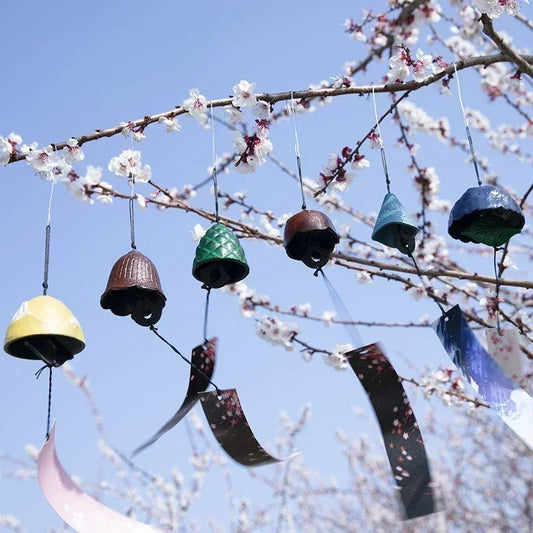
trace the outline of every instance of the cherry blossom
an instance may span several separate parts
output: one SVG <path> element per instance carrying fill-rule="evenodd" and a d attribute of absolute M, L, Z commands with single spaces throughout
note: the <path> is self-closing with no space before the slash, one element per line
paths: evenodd
<path fill-rule="evenodd" d="M 57 153 L 53 151 L 52 146 L 49 145 L 40 149 L 36 149 L 29 152 L 26 156 L 26 160 L 43 178 L 50 179 L 52 178 L 52 170 L 60 164 L 61 159 Z"/>
<path fill-rule="evenodd" d="M 192 88 L 189 92 L 190 96 L 186 99 L 184 101 L 182 105 L 184 109 L 188 112 L 190 116 L 203 121 L 206 117 L 207 107 L 207 100 L 205 96 L 201 94 L 197 88 Z"/>
<path fill-rule="evenodd" d="M 256 332 L 259 337 L 274 345 L 281 345 L 288 351 L 293 350 L 294 346 L 293 342 L 295 335 L 301 330 L 295 323 L 285 323 L 276 318 L 265 315 L 256 321 Z"/>
<path fill-rule="evenodd" d="M 168 133 L 177 132 L 181 130 L 181 126 L 178 122 L 177 118 L 175 117 L 160 117 L 158 121 L 158 122 L 164 126 L 165 126 L 167 134 Z"/>
<path fill-rule="evenodd" d="M 427 76 L 427 70 L 434 70 L 434 65 L 433 60 L 431 55 L 425 53 L 419 48 L 416 55 L 417 59 L 412 63 L 413 71 L 413 76 L 416 81 L 420 81 L 424 80 Z"/>
<path fill-rule="evenodd" d="M 13 147 L 9 140 L 4 138 L 0 136 L 0 165 L 5 166 L 7 165 L 10 159 L 13 152 Z"/>
<path fill-rule="evenodd" d="M 505 12 L 510 15 L 516 15 L 520 10 L 520 4 L 515 0 L 472 0 L 472 4 L 479 9 L 480 13 L 485 13 L 492 18 L 498 18 Z"/>
<path fill-rule="evenodd" d="M 85 155 L 81 148 L 79 147 L 77 139 L 71 137 L 62 151 L 63 158 L 65 162 L 71 165 L 84 159 Z"/>
<path fill-rule="evenodd" d="M 203 236 L 205 235 L 207 230 L 200 224 L 196 224 L 191 232 L 191 237 L 193 241 L 200 241 Z"/>
<path fill-rule="evenodd" d="M 237 108 L 232 105 L 230 106 L 225 106 L 224 110 L 230 123 L 232 124 L 236 124 L 240 123 L 243 119 L 245 115 Z"/>
<path fill-rule="evenodd" d="M 410 75 L 409 59 L 403 51 L 400 55 L 392 56 L 389 60 L 389 65 L 390 69 L 387 74 L 387 78 L 389 82 L 401 82 Z"/>
<path fill-rule="evenodd" d="M 232 101 L 233 106 L 238 108 L 243 107 L 249 107 L 255 105 L 257 101 L 256 97 L 254 93 L 257 83 L 251 83 L 245 80 L 241 80 L 238 84 L 233 86 L 233 90 L 234 94 Z"/>
<path fill-rule="evenodd" d="M 148 182 L 151 178 L 151 167 L 148 165 L 142 166 L 141 161 L 141 152 L 134 150 L 125 150 L 118 156 L 111 158 L 107 169 L 118 176 L 134 178 L 136 181 L 144 183 Z"/>

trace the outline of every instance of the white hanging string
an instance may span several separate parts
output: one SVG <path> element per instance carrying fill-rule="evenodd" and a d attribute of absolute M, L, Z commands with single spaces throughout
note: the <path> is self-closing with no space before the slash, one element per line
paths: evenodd
<path fill-rule="evenodd" d="M 295 139 L 295 151 L 297 163 L 298 173 L 301 192 L 302 202 L 302 209 L 305 210 L 306 209 L 306 205 L 304 193 L 303 184 L 301 165 L 301 157 L 298 134 L 295 115 L 296 113 L 296 105 L 294 99 L 293 91 L 291 91 L 291 106 L 290 113 L 292 117 L 293 126 Z"/>
<path fill-rule="evenodd" d="M 390 193 L 390 181 L 385 153 L 383 137 L 382 137 L 378 115 L 375 94 L 374 84 L 372 82 L 372 95 L 374 112 L 377 132 L 379 137 L 380 153 L 384 172 L 386 181 L 387 192 Z"/>
<path fill-rule="evenodd" d="M 481 186 L 482 185 L 482 181 L 480 177 L 479 171 L 471 134 L 468 121 L 463 103 L 461 87 L 458 73 L 456 63 L 454 63 L 454 68 L 456 80 L 458 91 L 458 96 L 463 118 L 470 150 L 471 155 L 476 175 L 478 185 Z"/>
<path fill-rule="evenodd" d="M 213 104 L 211 101 L 210 109 L 210 113 L 212 133 L 212 176 L 214 189 L 215 203 L 215 212 L 216 222 L 219 223 L 219 204 L 218 206 L 219 195 L 217 175 L 217 161 L 216 152 L 215 129 L 215 124 L 213 110 Z"/>

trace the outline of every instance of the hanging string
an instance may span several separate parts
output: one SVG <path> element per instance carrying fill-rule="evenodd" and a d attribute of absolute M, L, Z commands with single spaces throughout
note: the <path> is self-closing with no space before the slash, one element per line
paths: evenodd
<path fill-rule="evenodd" d="M 199 373 L 203 375 L 210 384 L 214 386 L 218 396 L 221 396 L 221 391 L 215 383 L 209 379 L 209 377 L 199 368 L 191 362 L 191 361 L 181 354 L 181 352 L 166 339 L 159 333 L 157 328 L 153 325 L 150 325 L 149 329 L 161 340 L 166 344 L 189 365 L 195 370 Z"/>
<path fill-rule="evenodd" d="M 211 289 L 210 287 L 206 287 L 206 297 L 204 315 L 203 336 L 204 340 L 207 341 L 207 333 L 208 319 L 208 315 L 210 300 L 210 295 Z"/>
<path fill-rule="evenodd" d="M 419 278 L 425 291 L 431 299 L 433 299 L 441 311 L 442 315 L 446 315 L 446 311 L 440 302 L 436 298 L 429 286 L 425 282 L 421 272 L 417 263 L 411 251 L 407 254 L 413 262 Z"/>
<path fill-rule="evenodd" d="M 131 247 L 134 251 L 136 249 L 135 232 L 135 204 L 134 206 L 135 199 L 134 190 L 135 180 L 134 175 L 130 174 L 130 187 L 129 210 L 130 232 Z"/>
<path fill-rule="evenodd" d="M 213 104 L 211 101 L 210 112 L 211 117 L 212 139 L 212 162 L 213 160 L 212 176 L 214 189 L 215 203 L 215 219 L 218 224 L 219 221 L 219 194 L 217 174 L 217 160 L 216 155 L 215 132 L 215 123 L 213 111 Z"/>
<path fill-rule="evenodd" d="M 479 171 L 473 143 L 468 121 L 463 103 L 460 82 L 458 72 L 456 67 L 456 63 L 454 63 L 454 68 L 456 79 L 457 86 L 458 90 L 458 95 L 464 121 L 470 151 L 477 180 L 478 185 L 481 186 L 482 182 Z"/>
<path fill-rule="evenodd" d="M 296 114 L 296 105 L 294 100 L 293 91 L 291 91 L 291 113 L 292 118 L 295 140 L 295 150 L 299 180 L 302 202 L 301 210 L 306 210 L 306 203 L 304 193 L 303 180 L 302 176 L 301 163 L 301 156 L 299 143 L 299 139 L 297 130 L 295 114 Z"/>
<path fill-rule="evenodd" d="M 500 323 L 499 295 L 500 289 L 500 279 L 498 271 L 497 258 L 497 252 L 498 248 L 494 247 L 493 252 L 493 261 L 495 280 L 496 281 L 495 286 L 495 310 L 497 329 L 498 334 L 501 336 L 502 334 Z"/>
<path fill-rule="evenodd" d="M 50 428 L 51 414 L 52 388 L 52 370 L 53 368 L 51 364 L 47 363 L 35 373 L 36 380 L 37 378 L 38 380 L 43 371 L 47 368 L 49 369 L 48 394 L 47 418 L 46 433 L 46 439 L 48 439 L 49 435 Z M 44 360 L 42 356 L 39 357 Z"/>
<path fill-rule="evenodd" d="M 325 284 L 337 313 L 338 318 L 343 321 L 346 330 L 355 348 L 363 347 L 363 341 L 357 329 L 354 324 L 348 324 L 348 322 L 354 322 L 344 302 L 336 289 L 327 277 L 322 268 L 316 269 L 322 274 Z"/>
<path fill-rule="evenodd" d="M 47 221 L 45 229 L 45 247 L 44 264 L 43 281 L 42 285 L 43 291 L 43 295 L 47 295 L 48 283 L 49 269 L 50 247 L 51 223 L 51 209 L 55 185 L 55 176 L 52 176 L 52 180 L 50 194 L 49 198 L 48 207 Z"/>
<path fill-rule="evenodd" d="M 374 113 L 376 122 L 376 127 L 379 138 L 380 150 L 381 159 L 385 177 L 386 182 L 387 192 L 390 193 L 390 181 L 384 146 L 383 138 L 381 133 L 380 124 L 378 116 L 374 85 L 372 83 L 372 93 Z"/>

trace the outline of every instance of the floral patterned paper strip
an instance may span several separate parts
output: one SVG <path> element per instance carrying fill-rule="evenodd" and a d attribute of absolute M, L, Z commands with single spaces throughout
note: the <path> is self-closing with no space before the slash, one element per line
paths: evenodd
<path fill-rule="evenodd" d="M 216 357 L 217 338 L 213 338 L 192 349 L 190 376 L 189 384 L 184 401 L 178 410 L 168 422 L 152 437 L 133 452 L 132 456 L 134 456 L 157 441 L 160 437 L 171 429 L 181 421 L 196 403 L 199 399 L 199 393 L 204 392 L 207 388 L 214 372 Z"/>
<path fill-rule="evenodd" d="M 434 492 L 425 448 L 420 430 L 409 401 L 399 378 L 390 362 L 378 344 L 370 344 L 344 354 L 364 388 L 376 414 L 382 433 L 389 461 L 401 498 L 408 519 L 437 512 Z"/>
<path fill-rule="evenodd" d="M 116 533 L 163 533 L 164 530 L 136 521 L 109 508 L 80 489 L 63 468 L 58 459 L 55 448 L 55 421 L 48 438 L 43 445 L 38 456 L 38 478 L 41 489 L 46 499 L 62 520 L 79 533 L 111 532 Z"/>
<path fill-rule="evenodd" d="M 277 459 L 264 450 L 255 437 L 249 426 L 248 422 L 242 409 L 236 389 L 221 390 L 221 396 L 217 396 L 217 391 L 200 393 L 201 404 L 213 434 L 226 453 L 236 461 L 245 466 L 258 466 L 281 461 L 283 459 Z"/>
<path fill-rule="evenodd" d="M 516 434 L 533 450 L 533 399 L 521 388 L 510 379 L 481 345 L 468 325 L 460 308 L 457 304 L 438 319 L 433 325 L 437 334 L 449 356 L 475 390 Z"/>
<path fill-rule="evenodd" d="M 486 329 L 487 351 L 493 357 L 508 377 L 509 377 L 525 389 L 527 390 L 527 381 L 525 368 L 527 363 L 520 347 L 519 334 L 518 329 L 500 329 L 499 333 L 497 329 Z"/>

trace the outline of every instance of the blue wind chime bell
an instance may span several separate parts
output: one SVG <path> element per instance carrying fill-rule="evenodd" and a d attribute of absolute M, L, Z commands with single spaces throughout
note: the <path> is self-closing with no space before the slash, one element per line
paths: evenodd
<path fill-rule="evenodd" d="M 372 233 L 372 239 L 389 247 L 395 248 L 406 255 L 410 255 L 413 251 L 415 247 L 415 238 L 420 229 L 415 223 L 395 194 L 388 192 L 385 196 Z"/>

